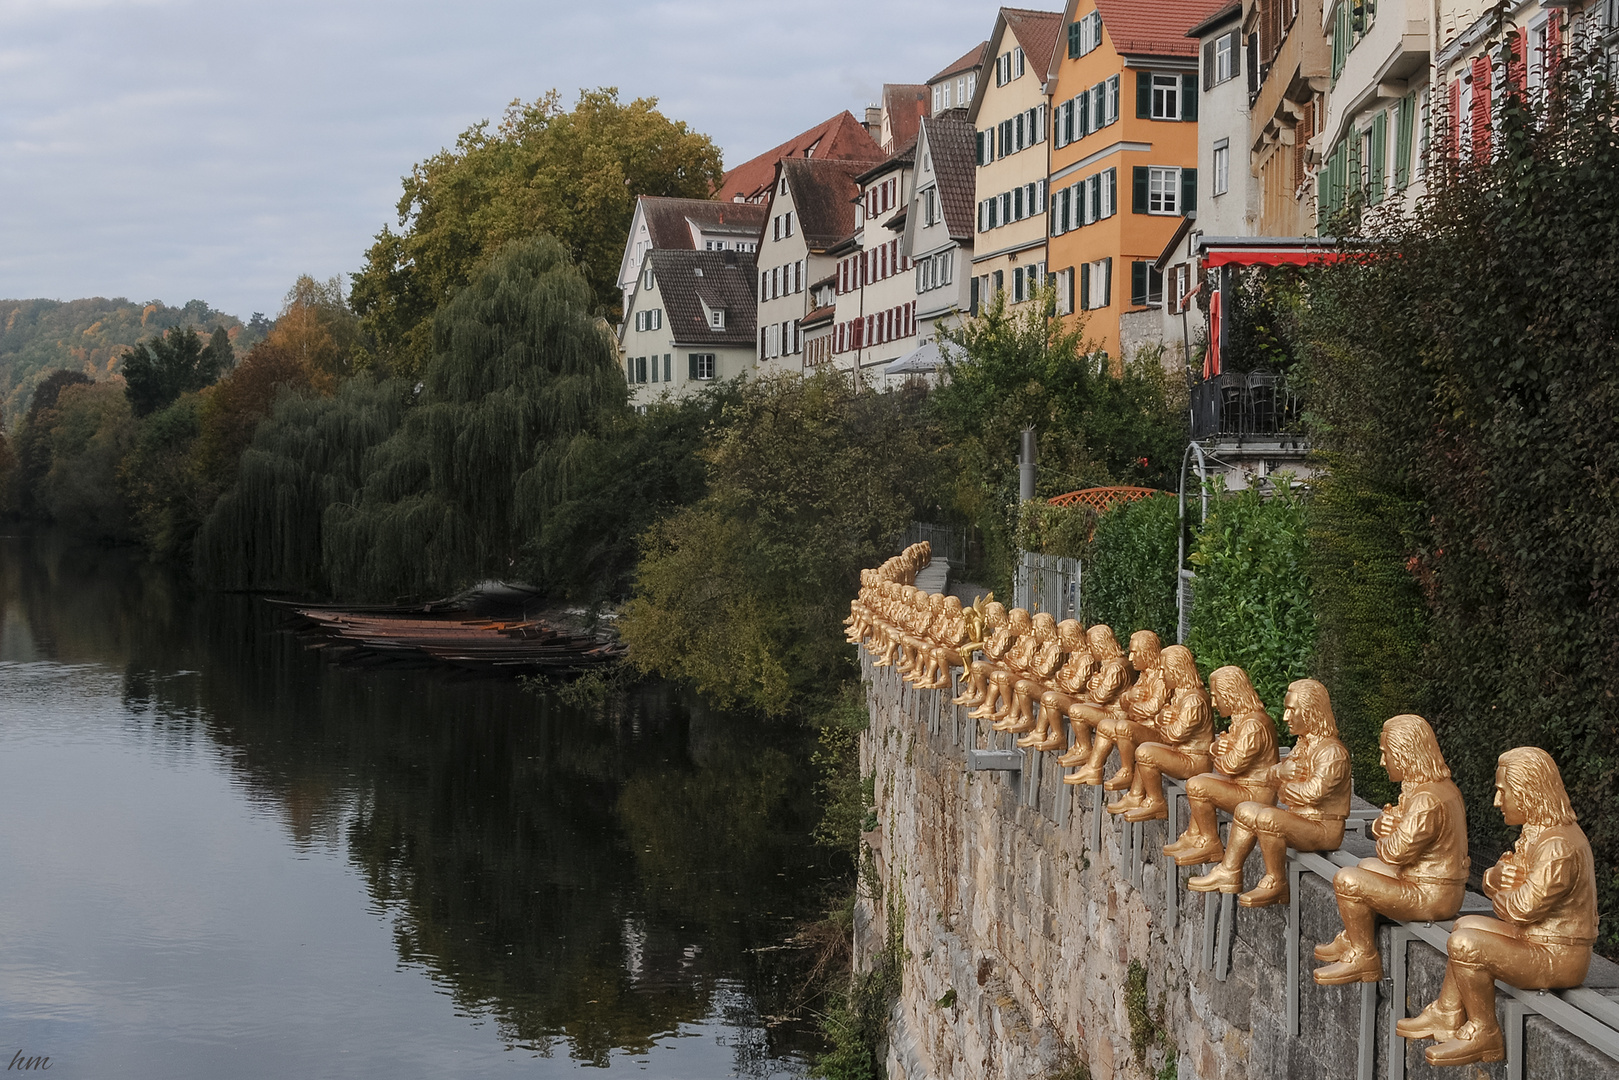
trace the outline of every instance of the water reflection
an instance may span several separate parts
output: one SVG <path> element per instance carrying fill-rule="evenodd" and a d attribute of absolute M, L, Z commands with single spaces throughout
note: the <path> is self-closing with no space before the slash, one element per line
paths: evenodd
<path fill-rule="evenodd" d="M 194 597 L 182 583 L 132 553 L 70 546 L 45 535 L 0 538 L 0 661 L 88 665 L 121 673 L 121 722 L 141 743 L 178 758 L 214 758 L 238 795 L 274 814 L 295 850 L 344 861 L 384 920 L 402 968 L 429 973 L 462 1026 L 484 1022 L 483 1043 L 552 1062 L 603 1066 L 628 1060 L 661 1075 L 680 1033 L 708 1046 L 702 1064 L 685 1051 L 680 1072 L 766 1075 L 797 1070 L 811 1038 L 799 1024 L 766 1022 L 789 1009 L 796 984 L 791 952 L 773 950 L 814 900 L 822 871 L 806 838 L 813 814 L 803 753 L 779 731 L 703 710 L 660 687 L 583 713 L 504 681 L 457 679 L 430 672 L 333 669 L 274 628 L 274 613 L 250 597 Z M 367 1032 L 348 1029 L 344 1051 L 366 1052 Z"/>

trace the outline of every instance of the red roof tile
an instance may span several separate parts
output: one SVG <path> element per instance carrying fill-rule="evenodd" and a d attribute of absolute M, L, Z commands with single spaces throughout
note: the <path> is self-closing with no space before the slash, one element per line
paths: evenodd
<path fill-rule="evenodd" d="M 1001 8 L 1000 12 L 1024 53 L 1028 64 L 1036 73 L 1045 72 L 1050 63 L 1062 27 L 1063 13 L 1057 12 L 1010 8 Z"/>
<path fill-rule="evenodd" d="M 957 60 L 937 73 L 928 80 L 929 85 L 942 79 L 972 70 L 981 66 L 989 42 L 985 41 L 978 44 Z"/>
<path fill-rule="evenodd" d="M 767 192 L 775 177 L 777 162 L 788 158 L 808 158 L 824 160 L 859 160 L 868 162 L 882 159 L 883 153 L 863 126 L 849 111 L 845 111 L 728 171 L 714 193 L 714 198 L 722 201 L 751 200 Z"/>
<path fill-rule="evenodd" d="M 976 225 L 975 191 L 976 163 L 975 131 L 962 110 L 949 110 L 924 122 L 927 142 L 940 195 L 940 201 L 949 236 L 959 241 L 971 241 Z"/>
<path fill-rule="evenodd" d="M 856 177 L 874 165 L 875 161 L 858 162 L 846 160 L 786 158 L 780 164 L 786 175 L 800 223 L 801 233 L 811 250 L 825 250 L 851 234 L 854 228 L 855 202 L 861 192 Z"/>
<path fill-rule="evenodd" d="M 920 120 L 930 114 L 931 94 L 927 85 L 899 84 L 883 84 L 883 105 L 887 118 L 890 149 L 901 147 L 908 143 L 914 143 Z"/>
<path fill-rule="evenodd" d="M 1199 47 L 1197 42 L 1186 37 L 1187 31 L 1224 5 L 1229 0 L 1096 0 L 1096 7 L 1101 13 L 1103 25 L 1116 52 L 1123 55 L 1178 56 L 1197 57 Z"/>
<path fill-rule="evenodd" d="M 693 241 L 689 221 L 694 220 L 709 231 L 748 235 L 757 239 L 764 227 L 768 208 L 761 204 L 736 204 L 706 200 L 642 195 L 639 199 L 654 248 L 666 250 L 693 250 Z"/>

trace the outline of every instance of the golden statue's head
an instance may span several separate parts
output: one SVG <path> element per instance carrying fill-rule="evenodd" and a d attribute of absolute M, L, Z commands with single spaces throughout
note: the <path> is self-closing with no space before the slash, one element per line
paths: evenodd
<path fill-rule="evenodd" d="M 960 597 L 953 594 L 943 596 L 943 607 L 947 615 L 952 616 L 960 614 L 963 608 L 963 605 Z"/>
<path fill-rule="evenodd" d="M 1508 825 L 1557 826 L 1577 823 L 1577 816 L 1568 797 L 1558 766 L 1547 752 L 1537 747 L 1516 747 L 1500 755 L 1496 772 L 1495 805 L 1500 808 Z"/>
<path fill-rule="evenodd" d="M 1335 738 L 1339 737 L 1328 691 L 1323 684 L 1313 679 L 1301 679 L 1293 682 L 1288 687 L 1284 701 L 1283 721 L 1294 734 L 1307 734 Z"/>
<path fill-rule="evenodd" d="M 1172 645 L 1162 650 L 1161 655 L 1162 668 L 1168 683 L 1176 690 L 1202 689 L 1202 681 L 1197 669 L 1193 655 L 1189 649 L 1182 645 Z"/>
<path fill-rule="evenodd" d="M 1451 774 L 1431 727 L 1422 717 L 1412 714 L 1402 714 L 1385 721 L 1380 738 L 1384 766 L 1393 780 L 1423 783 L 1450 779 Z"/>
<path fill-rule="evenodd" d="M 1032 620 L 1029 612 L 1021 608 L 1012 608 L 1008 614 L 1008 628 L 1018 635 L 1028 633 L 1032 627 Z"/>
<path fill-rule="evenodd" d="M 1208 681 L 1212 702 L 1221 715 L 1229 717 L 1239 714 L 1267 714 L 1263 702 L 1254 688 L 1247 672 L 1239 666 L 1227 665 L 1212 671 Z"/>
<path fill-rule="evenodd" d="M 1138 630 L 1131 635 L 1129 652 L 1132 665 L 1139 671 L 1144 671 L 1159 665 L 1162 648 L 1161 642 L 1156 632 L 1149 630 Z"/>
<path fill-rule="evenodd" d="M 1110 626 L 1100 623 L 1088 628 L 1087 637 L 1091 652 L 1100 660 L 1122 658 L 1124 654 Z"/>
<path fill-rule="evenodd" d="M 1084 642 L 1084 634 L 1082 625 L 1076 620 L 1066 619 L 1057 625 L 1057 640 L 1066 650 L 1073 651 L 1082 647 Z"/>
<path fill-rule="evenodd" d="M 983 616 L 985 624 L 994 628 L 1000 628 L 1007 625 L 1009 616 L 1006 607 L 997 601 L 990 601 L 983 606 Z"/>
<path fill-rule="evenodd" d="M 1032 632 L 1037 641 L 1050 642 L 1056 638 L 1057 624 L 1054 616 L 1047 612 L 1039 612 L 1032 617 Z"/>

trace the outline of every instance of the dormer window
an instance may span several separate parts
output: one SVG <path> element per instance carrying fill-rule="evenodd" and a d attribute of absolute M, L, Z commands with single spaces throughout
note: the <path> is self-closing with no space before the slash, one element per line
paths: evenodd
<path fill-rule="evenodd" d="M 725 328 L 725 311 L 721 309 L 709 311 L 709 322 L 711 329 L 722 330 Z"/>

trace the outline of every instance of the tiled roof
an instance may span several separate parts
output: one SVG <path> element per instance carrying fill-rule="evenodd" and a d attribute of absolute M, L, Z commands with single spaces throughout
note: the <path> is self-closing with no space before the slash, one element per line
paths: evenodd
<path fill-rule="evenodd" d="M 882 157 L 882 152 L 865 128 L 852 114 L 845 111 L 727 172 L 714 194 L 716 200 L 733 201 L 738 197 L 751 200 L 766 192 L 775 177 L 776 164 L 781 160 L 798 158 L 875 161 Z"/>
<path fill-rule="evenodd" d="M 971 240 L 976 226 L 975 192 L 976 160 L 975 132 L 962 110 L 949 110 L 937 117 L 923 121 L 928 150 L 937 180 L 941 205 L 949 234 L 955 240 Z"/>
<path fill-rule="evenodd" d="M 787 177 L 803 236 L 810 249 L 824 250 L 854 232 L 854 201 L 859 195 L 859 186 L 854 178 L 875 164 L 874 160 L 860 161 L 788 158 L 779 163 Z"/>
<path fill-rule="evenodd" d="M 940 71 L 928 80 L 929 84 L 972 70 L 981 66 L 989 42 L 985 41 L 978 44 L 957 60 Z"/>
<path fill-rule="evenodd" d="M 754 343 L 757 310 L 755 261 L 751 253 L 666 250 L 649 251 L 670 332 L 677 344 L 722 347 L 748 347 Z M 724 330 L 711 329 L 702 304 L 726 310 Z"/>
<path fill-rule="evenodd" d="M 931 93 L 927 85 L 903 84 L 883 84 L 883 106 L 888 122 L 888 132 L 893 148 L 914 142 L 920 120 L 930 113 Z"/>
<path fill-rule="evenodd" d="M 910 138 L 874 166 L 855 177 L 857 183 L 864 184 L 897 168 L 905 167 L 914 164 L 915 151 L 917 143 L 917 132 L 913 131 Z"/>
<path fill-rule="evenodd" d="M 1024 53 L 1028 66 L 1037 73 L 1046 71 L 1051 59 L 1062 27 L 1063 13 L 1011 8 L 1002 8 L 1000 12 Z M 1147 0 L 1133 0 L 1134 3 L 1144 4 Z M 1161 0 L 1152 0 L 1155 4 Z"/>
<path fill-rule="evenodd" d="M 1214 11 L 1188 30 L 1186 36 L 1190 38 L 1200 38 L 1203 34 L 1216 28 L 1236 18 L 1240 17 L 1242 9 L 1241 0 L 1231 0 Z"/>
<path fill-rule="evenodd" d="M 1187 31 L 1225 5 L 1229 0 L 1095 0 L 1106 32 L 1116 52 L 1123 55 L 1172 56 L 1197 57 L 1199 45 L 1187 37 Z"/>
<path fill-rule="evenodd" d="M 688 221 L 696 221 L 705 231 L 758 237 L 762 233 L 768 209 L 762 204 L 738 204 L 695 199 L 648 196 L 640 196 L 641 207 L 650 233 L 653 248 L 668 250 L 692 250 L 693 239 Z"/>
<path fill-rule="evenodd" d="M 829 322 L 833 319 L 836 309 L 836 305 L 827 305 L 812 310 L 801 319 L 799 324 L 801 328 L 811 327 L 824 321 Z"/>

